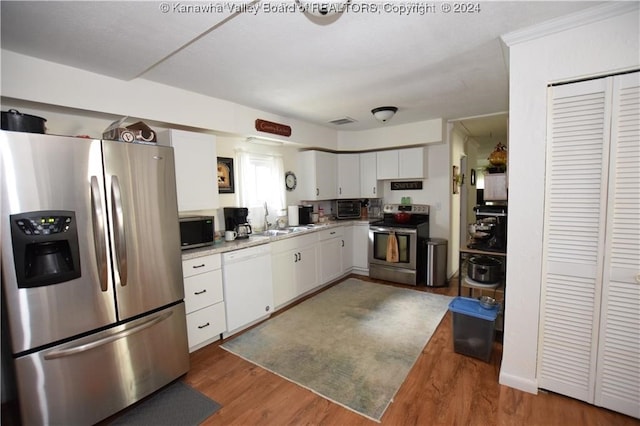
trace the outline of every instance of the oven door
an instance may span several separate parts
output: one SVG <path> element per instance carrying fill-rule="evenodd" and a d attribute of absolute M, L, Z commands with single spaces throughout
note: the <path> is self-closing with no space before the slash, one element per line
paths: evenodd
<path fill-rule="evenodd" d="M 389 267 L 409 269 L 415 271 L 417 263 L 417 230 L 408 228 L 400 228 L 380 226 L 370 226 L 369 233 L 369 261 L 370 265 L 380 265 Z M 398 262 L 391 262 L 387 261 L 387 246 L 390 232 L 394 232 L 397 240 L 399 257 Z"/>

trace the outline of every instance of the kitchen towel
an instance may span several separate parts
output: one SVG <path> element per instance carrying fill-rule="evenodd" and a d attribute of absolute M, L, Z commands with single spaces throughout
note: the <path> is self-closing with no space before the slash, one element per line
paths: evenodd
<path fill-rule="evenodd" d="M 398 242 L 394 232 L 390 232 L 388 238 L 387 242 L 387 246 L 386 261 L 389 262 L 395 263 L 399 262 Z"/>
<path fill-rule="evenodd" d="M 296 204 L 295 206 L 288 206 L 288 220 L 289 226 L 298 226 L 299 224 L 299 208 Z"/>

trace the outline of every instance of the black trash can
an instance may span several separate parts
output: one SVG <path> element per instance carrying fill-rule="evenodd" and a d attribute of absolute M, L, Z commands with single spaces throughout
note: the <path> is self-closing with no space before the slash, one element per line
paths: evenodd
<path fill-rule="evenodd" d="M 449 305 L 449 309 L 452 313 L 453 317 L 453 326 L 454 352 L 481 359 L 486 362 L 490 362 L 495 336 L 495 323 L 498 313 L 498 305 L 491 308 L 484 308 L 477 299 L 462 297 L 453 298 Z"/>
<path fill-rule="evenodd" d="M 447 262 L 448 242 L 446 239 L 436 238 L 431 238 L 426 241 L 426 250 L 425 250 L 427 258 L 425 263 L 426 267 L 425 280 L 425 285 L 432 287 L 442 287 L 447 286 Z"/>

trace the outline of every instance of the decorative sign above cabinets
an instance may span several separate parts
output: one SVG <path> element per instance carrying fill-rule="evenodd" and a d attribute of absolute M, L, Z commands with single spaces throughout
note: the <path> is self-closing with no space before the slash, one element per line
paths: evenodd
<path fill-rule="evenodd" d="M 255 126 L 256 130 L 263 132 L 275 134 L 277 135 L 289 137 L 291 134 L 291 127 L 287 125 L 277 123 L 259 119 L 256 119 Z"/>
<path fill-rule="evenodd" d="M 393 190 L 422 190 L 423 188 L 423 182 L 421 181 L 400 181 L 396 182 L 392 181 L 391 183 L 390 181 L 390 189 Z"/>

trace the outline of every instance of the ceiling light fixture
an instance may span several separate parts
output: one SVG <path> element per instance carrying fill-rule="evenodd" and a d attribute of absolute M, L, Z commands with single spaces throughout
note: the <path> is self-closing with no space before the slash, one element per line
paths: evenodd
<path fill-rule="evenodd" d="M 295 0 L 299 10 L 312 22 L 319 25 L 327 25 L 336 21 L 347 8 L 351 0 L 329 1 L 305 0 Z"/>
<path fill-rule="evenodd" d="M 371 111 L 375 118 L 380 121 L 384 123 L 391 119 L 395 114 L 399 108 L 392 106 L 383 106 L 375 108 Z"/>

